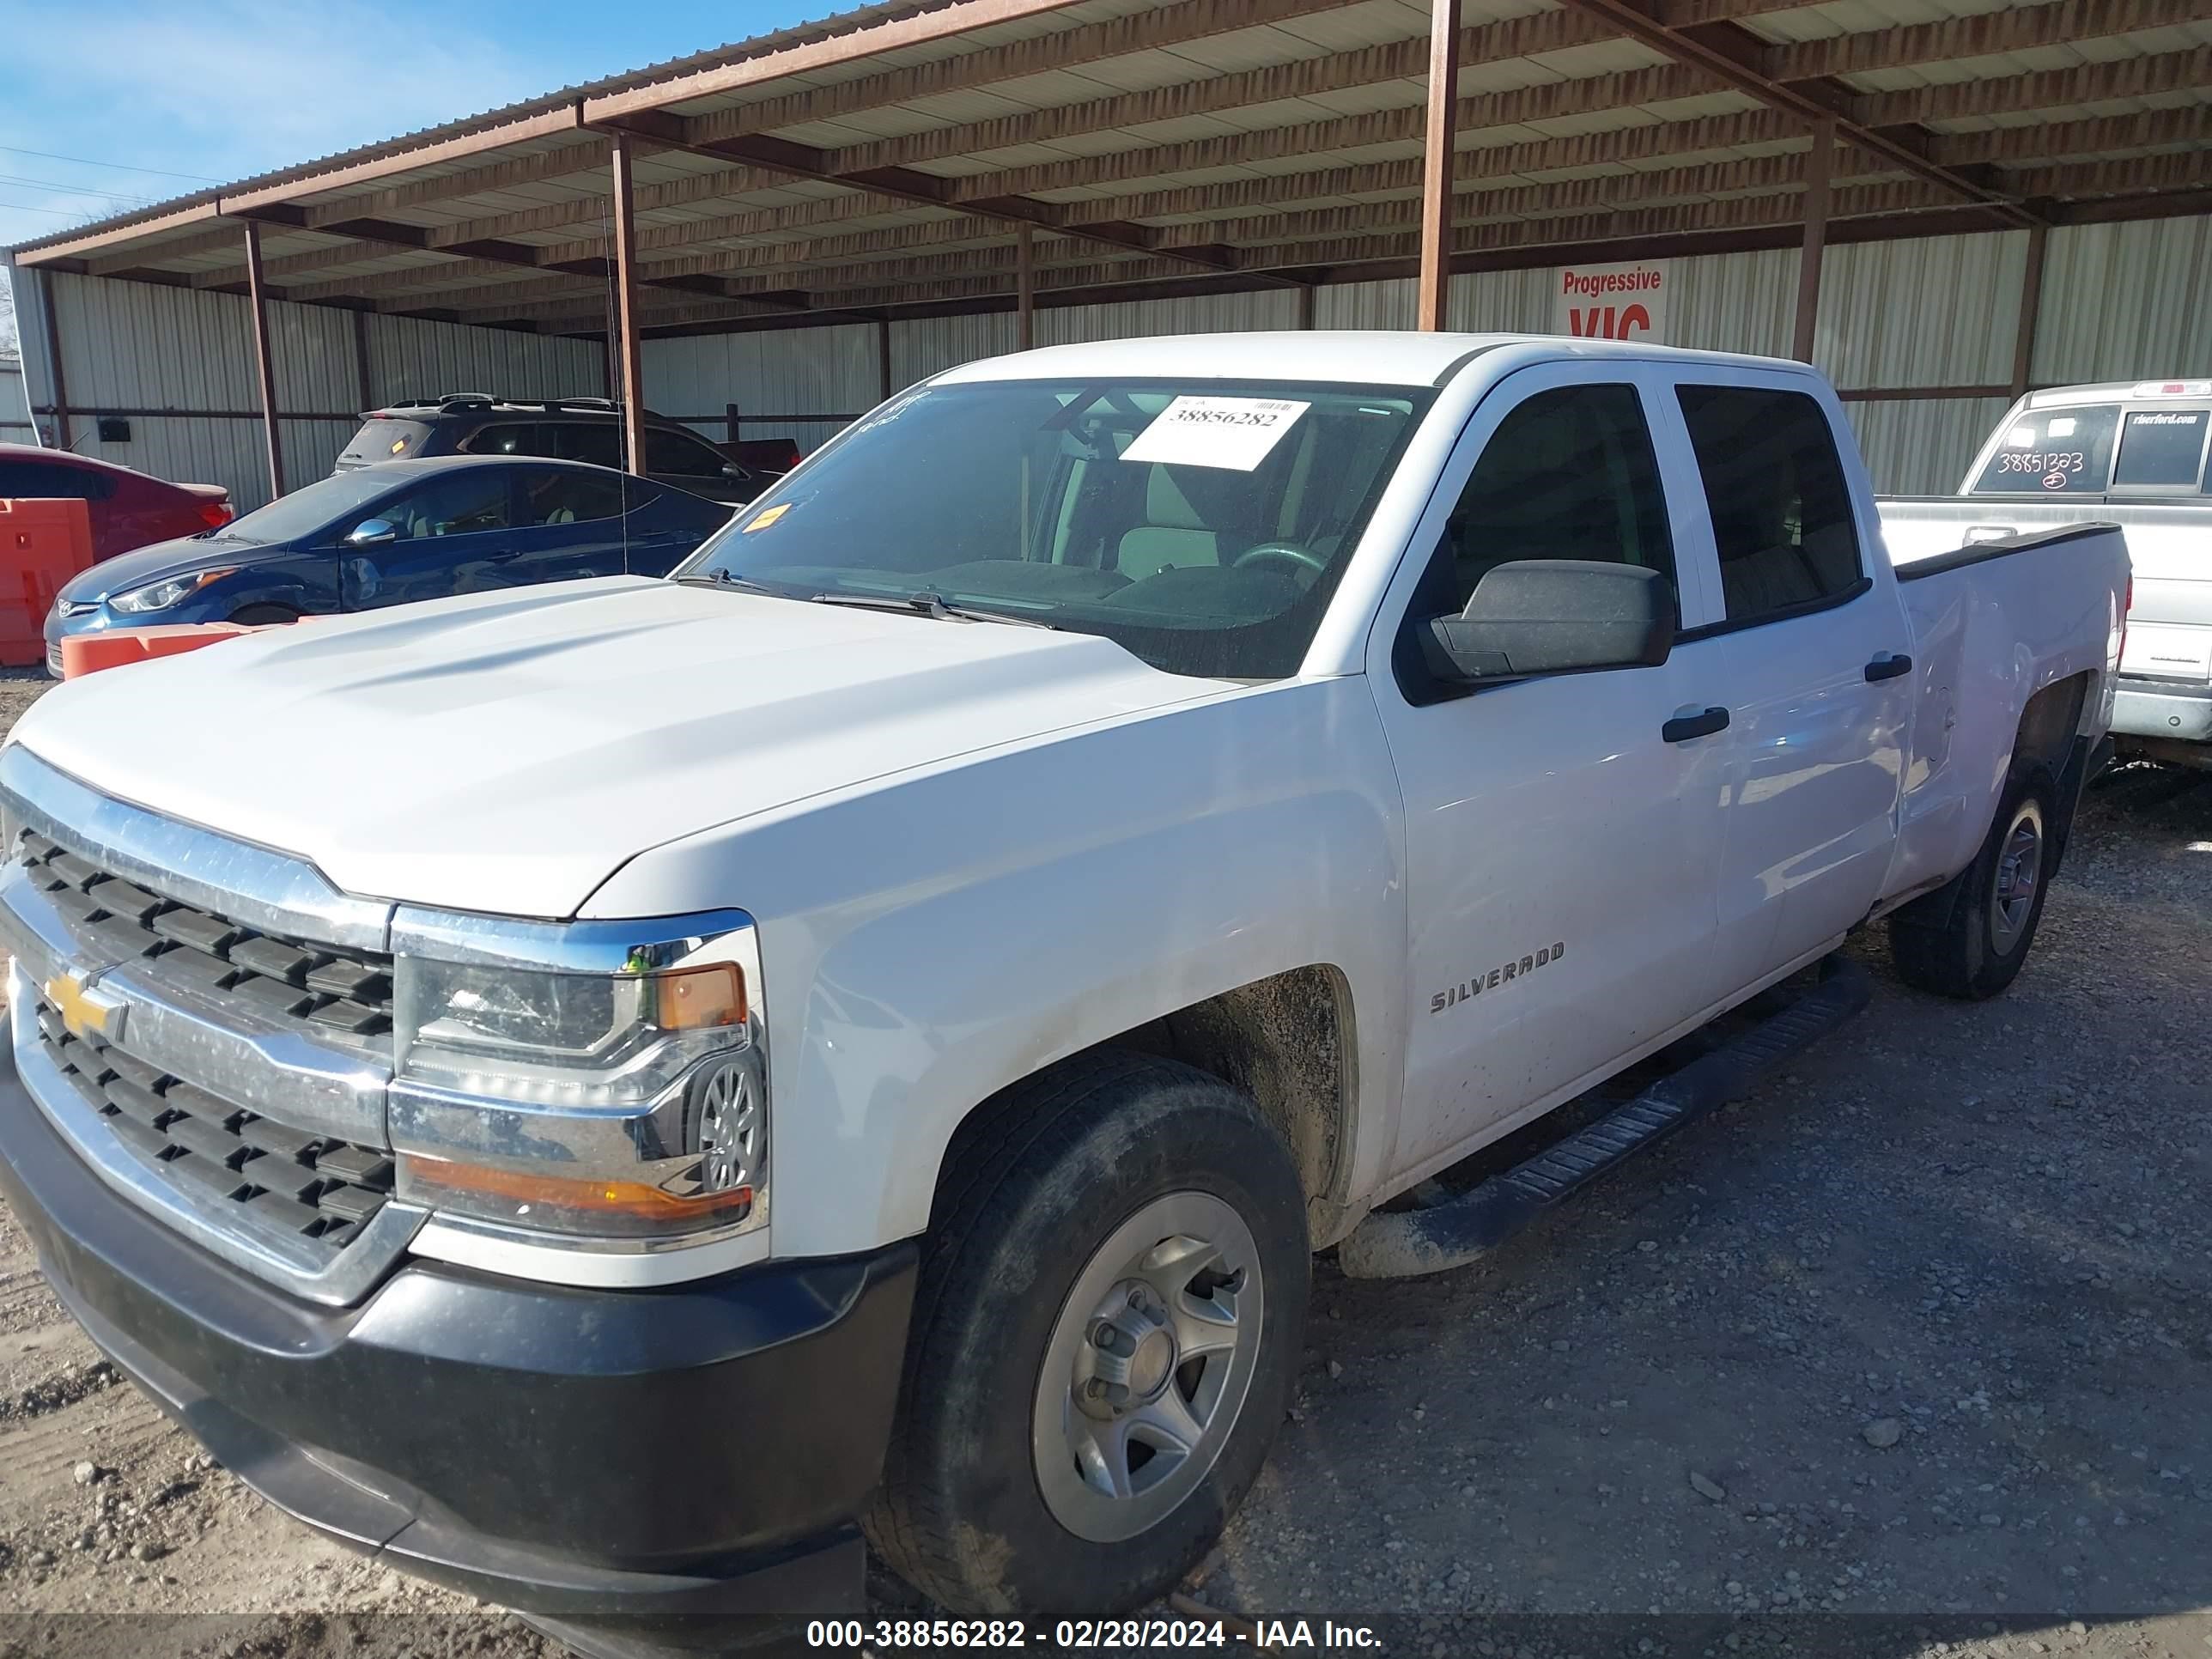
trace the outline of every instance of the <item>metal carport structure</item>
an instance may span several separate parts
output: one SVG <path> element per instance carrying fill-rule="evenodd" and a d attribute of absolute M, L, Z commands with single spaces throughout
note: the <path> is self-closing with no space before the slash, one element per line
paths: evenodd
<path fill-rule="evenodd" d="M 273 483 L 282 489 L 270 301 L 550 334 L 605 335 L 629 410 L 639 410 L 644 337 L 873 322 L 1012 309 L 1025 339 L 1036 307 L 1267 288 L 1292 291 L 1310 326 L 1317 289 L 1378 277 L 1415 277 L 1423 326 L 1441 326 L 1449 272 L 1797 246 L 1796 352 L 1810 356 L 1823 250 L 1836 244 L 2021 229 L 2028 240 L 2010 383 L 1965 389 L 1996 395 L 2027 384 L 2045 244 L 2054 228 L 2212 212 L 2212 0 L 2055 0 L 1977 8 L 1968 0 L 1437 0 L 1433 8 L 1393 0 L 954 0 L 947 5 L 882 5 L 196 196 L 15 248 L 17 267 L 248 295 Z M 56 383 L 50 403 L 66 434 L 67 388 Z"/>

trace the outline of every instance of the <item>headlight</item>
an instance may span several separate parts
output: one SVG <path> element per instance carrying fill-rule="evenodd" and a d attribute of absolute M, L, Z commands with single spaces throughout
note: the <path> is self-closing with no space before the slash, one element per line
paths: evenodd
<path fill-rule="evenodd" d="M 215 568 L 170 579 L 110 596 L 108 602 L 117 611 L 134 614 L 154 612 L 170 608 L 210 583 L 234 573 L 236 568 Z"/>
<path fill-rule="evenodd" d="M 757 952 L 750 919 L 737 911 L 649 922 L 513 923 L 402 909 L 395 918 L 395 1067 L 390 1118 L 401 1196 L 508 1231 L 618 1249 L 743 1231 L 765 1221 L 767 1097 Z"/>

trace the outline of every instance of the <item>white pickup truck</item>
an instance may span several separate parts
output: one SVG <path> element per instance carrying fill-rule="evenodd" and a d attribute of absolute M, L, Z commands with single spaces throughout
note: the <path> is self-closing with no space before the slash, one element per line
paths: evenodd
<path fill-rule="evenodd" d="M 1463 1261 L 1864 1001 L 1863 972 L 1808 970 L 1882 916 L 1907 981 L 1960 998 L 2001 991 L 2026 956 L 2109 704 L 2123 638 L 2126 554 L 2109 531 L 1988 543 L 1894 572 L 1837 397 L 1802 364 L 1558 338 L 1304 333 L 1119 341 L 969 364 L 890 399 L 782 481 L 670 580 L 618 578 L 462 598 L 275 631 L 58 687 L 0 753 L 15 1081 L 0 1103 L 0 1177 L 61 1296 L 115 1360 L 270 1500 L 331 1533 L 518 1609 L 588 1648 L 630 1620 L 788 1613 L 857 1593 L 866 1536 L 941 1607 L 981 1620 L 1126 1609 L 1162 1592 L 1202 1553 L 1261 1469 L 1299 1371 L 1310 1255 L 1332 1246 L 1353 1274 L 1424 1272 Z M 1765 1020 L 1506 1176 L 1462 1188 L 1428 1178 L 1746 1003 Z"/>
<path fill-rule="evenodd" d="M 2179 379 L 2075 386 L 2035 392 L 2017 400 L 1988 435 L 1954 497 L 1883 498 L 1878 502 L 1885 538 L 1899 566 L 1974 542 L 2095 523 L 2118 526 L 2124 532 L 2134 577 L 2126 649 L 2117 682 L 2112 729 L 2119 756 L 2212 769 L 2212 379 Z"/>

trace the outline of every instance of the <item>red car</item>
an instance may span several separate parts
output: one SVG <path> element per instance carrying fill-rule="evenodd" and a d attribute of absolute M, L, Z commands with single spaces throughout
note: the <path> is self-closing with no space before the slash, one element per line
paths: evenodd
<path fill-rule="evenodd" d="M 95 562 L 160 541 L 191 535 L 227 525 L 234 517 L 226 488 L 218 485 L 169 483 L 110 462 L 41 447 L 0 442 L 0 499 L 79 497 L 88 502 Z"/>

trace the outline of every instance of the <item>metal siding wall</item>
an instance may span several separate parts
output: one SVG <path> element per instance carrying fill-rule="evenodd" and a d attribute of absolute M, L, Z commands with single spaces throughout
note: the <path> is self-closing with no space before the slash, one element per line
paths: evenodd
<path fill-rule="evenodd" d="M 1461 274 L 1452 278 L 1449 312 L 1453 328 L 1469 332 L 1542 332 L 1550 331 L 1553 268 Z M 1407 284 L 1407 303 L 1411 304 L 1411 284 Z"/>
<path fill-rule="evenodd" d="M 1669 302 L 1666 344 L 1778 356 L 1790 353 L 1794 320 L 1799 255 L 1794 248 L 1743 253 L 1682 258 L 1670 261 L 1677 290 Z"/>
<path fill-rule="evenodd" d="M 62 274 L 52 276 L 76 450 L 167 478 L 224 484 L 242 512 L 269 498 L 248 301 L 242 296 Z M 483 388 L 526 398 L 603 392 L 603 352 L 596 343 L 380 316 L 368 321 L 374 402 L 403 392 Z M 295 488 L 327 473 L 353 429 L 350 417 L 362 407 L 349 313 L 276 301 L 270 308 L 280 415 L 332 416 L 280 422 L 288 483 Z M 90 412 L 104 408 L 174 410 L 174 415 L 132 416 L 130 442 L 100 443 Z M 44 322 L 30 283 L 19 275 L 18 315 L 27 343 L 43 353 Z M 29 382 L 35 403 L 52 404 L 41 355 Z"/>
<path fill-rule="evenodd" d="M 1407 278 L 1330 285 L 1318 289 L 1316 302 L 1316 327 L 1328 330 L 1396 330 L 1413 328 L 1416 319 L 1416 298 L 1414 283 Z M 1466 279 L 1455 278 L 1453 298 L 1456 306 L 1459 283 Z"/>
<path fill-rule="evenodd" d="M 1955 490 L 1976 450 L 2008 405 L 2006 398 L 1953 398 L 1849 402 L 1844 404 L 1877 491 L 1886 495 L 1948 495 Z"/>
<path fill-rule="evenodd" d="M 478 328 L 411 318 L 373 315 L 368 324 L 371 386 L 367 404 L 386 404 L 405 397 L 433 398 L 453 392 L 477 391 L 520 398 L 606 395 L 605 349 L 595 341 Z M 350 393 L 335 407 L 358 407 Z"/>
<path fill-rule="evenodd" d="M 854 416 L 872 408 L 879 399 L 877 330 L 872 324 L 648 340 L 642 346 L 647 405 L 669 415 L 711 416 L 734 401 L 743 414 Z M 741 438 L 791 436 L 808 453 L 834 435 L 842 423 L 831 421 L 747 421 L 740 428 Z M 726 434 L 726 426 L 718 421 L 697 428 L 718 441 Z"/>
<path fill-rule="evenodd" d="M 2062 228 L 2050 234 L 2031 379 L 2039 385 L 2061 385 L 2099 380 L 2212 375 L 2212 216 Z"/>
<path fill-rule="evenodd" d="M 21 365 L 12 362 L 0 366 L 0 441 L 23 443 L 33 441 L 28 397 Z"/>
<path fill-rule="evenodd" d="M 1814 362 L 1845 388 L 2005 385 L 2009 383 L 2027 252 L 2025 230 L 1834 246 L 1824 257 Z"/>
<path fill-rule="evenodd" d="M 890 327 L 891 385 L 896 392 L 941 371 L 969 362 L 1012 352 L 1016 347 L 1016 318 L 1009 312 L 895 321 Z"/>
<path fill-rule="evenodd" d="M 1287 288 L 1246 293 L 1040 309 L 1036 314 L 1036 337 L 1038 346 L 1149 336 L 1296 329 L 1297 319 L 1297 295 Z"/>

